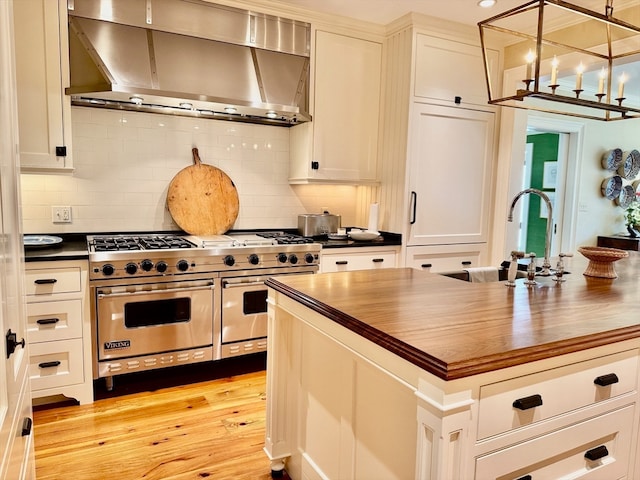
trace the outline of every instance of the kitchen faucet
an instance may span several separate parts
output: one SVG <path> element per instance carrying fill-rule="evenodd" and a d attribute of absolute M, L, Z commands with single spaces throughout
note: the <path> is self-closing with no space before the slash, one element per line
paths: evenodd
<path fill-rule="evenodd" d="M 513 199 L 507 220 L 512 223 L 513 219 L 513 211 L 516 204 L 520 197 L 526 194 L 535 194 L 545 201 L 547 208 L 547 216 L 546 231 L 545 250 L 542 269 L 539 273 L 540 276 L 550 276 L 550 266 L 551 268 L 550 259 L 551 233 L 552 215 L 552 205 L 548 196 L 540 190 L 533 188 L 528 188 L 518 193 Z"/>

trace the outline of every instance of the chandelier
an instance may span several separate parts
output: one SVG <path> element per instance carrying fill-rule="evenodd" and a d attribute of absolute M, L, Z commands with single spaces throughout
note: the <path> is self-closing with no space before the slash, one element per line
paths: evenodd
<path fill-rule="evenodd" d="M 478 23 L 490 104 L 535 110 L 606 121 L 640 117 L 640 28 L 634 24 L 640 23 L 640 4 L 622 11 L 620 18 L 613 17 L 613 0 L 606 0 L 603 14 L 560 0 L 535 0 Z M 497 51 L 502 51 L 502 65 L 499 65 Z"/>

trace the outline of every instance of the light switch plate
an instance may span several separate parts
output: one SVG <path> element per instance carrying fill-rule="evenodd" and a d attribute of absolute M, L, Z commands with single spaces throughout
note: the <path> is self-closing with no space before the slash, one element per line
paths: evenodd
<path fill-rule="evenodd" d="M 71 206 L 52 206 L 52 223 L 72 223 L 72 211 Z"/>

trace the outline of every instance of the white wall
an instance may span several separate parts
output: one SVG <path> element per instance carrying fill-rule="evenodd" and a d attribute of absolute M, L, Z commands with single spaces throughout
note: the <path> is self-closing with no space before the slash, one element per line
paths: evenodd
<path fill-rule="evenodd" d="M 166 193 L 171 179 L 182 169 L 192 164 L 191 147 L 198 147 L 202 162 L 220 168 L 230 176 L 238 190 L 240 202 L 239 216 L 232 229 L 258 229 L 297 228 L 297 214 L 319 212 L 322 206 L 341 214 L 343 226 L 355 223 L 356 187 L 308 186 L 292 186 L 288 185 L 289 151 L 289 132 L 287 128 L 183 117 L 82 107 L 72 107 L 74 173 L 70 175 L 42 174 L 22 174 L 23 221 L 25 233 L 116 232 L 179 230 L 166 208 Z M 51 205 L 72 206 L 72 224 L 54 224 L 51 219 Z"/>

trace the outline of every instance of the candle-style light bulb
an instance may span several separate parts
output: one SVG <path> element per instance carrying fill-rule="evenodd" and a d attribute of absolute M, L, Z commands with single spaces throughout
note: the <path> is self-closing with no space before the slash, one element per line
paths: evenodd
<path fill-rule="evenodd" d="M 551 63 L 552 68 L 551 71 L 551 79 L 550 84 L 553 85 L 557 85 L 557 77 L 559 61 L 558 61 L 556 56 L 554 55 L 553 59 Z"/>
<path fill-rule="evenodd" d="M 624 94 L 624 84 L 626 80 L 626 75 L 623 73 L 619 78 L 618 89 L 618 93 L 617 97 L 618 99 L 622 99 Z"/>
<path fill-rule="evenodd" d="M 598 89 L 598 94 L 604 94 L 604 83 L 607 76 L 607 72 L 603 66 L 599 74 Z"/>
<path fill-rule="evenodd" d="M 533 63 L 535 59 L 535 55 L 531 49 L 529 49 L 529 50 L 525 57 L 526 65 L 526 80 L 528 80 L 532 79 L 532 69 Z"/>
<path fill-rule="evenodd" d="M 576 71 L 577 72 L 576 79 L 576 85 L 575 90 L 582 90 L 582 79 L 584 70 L 584 66 L 581 62 L 577 68 Z"/>

